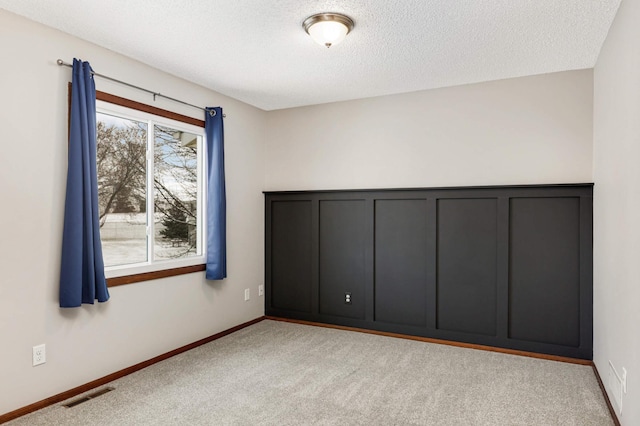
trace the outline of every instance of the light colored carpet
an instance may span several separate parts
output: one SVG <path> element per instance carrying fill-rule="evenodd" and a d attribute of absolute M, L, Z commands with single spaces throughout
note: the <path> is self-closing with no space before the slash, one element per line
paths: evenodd
<path fill-rule="evenodd" d="M 12 421 L 8 425 L 370 425 L 609 425 L 613 424 L 591 367 L 339 330 L 266 320 L 240 331 L 112 382 L 113 391 L 72 408 L 55 405 Z"/>

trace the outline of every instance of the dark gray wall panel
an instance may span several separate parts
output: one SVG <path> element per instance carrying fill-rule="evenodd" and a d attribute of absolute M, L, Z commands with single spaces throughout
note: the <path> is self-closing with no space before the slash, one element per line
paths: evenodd
<path fill-rule="evenodd" d="M 578 347 L 580 343 L 580 198 L 563 197 L 565 198 L 512 198 L 510 204 L 510 257 L 509 338 Z"/>
<path fill-rule="evenodd" d="M 305 312 L 311 312 L 311 293 L 312 275 L 311 264 L 312 260 L 311 223 L 311 201 L 273 201 L 271 205 L 271 292 L 271 303 L 274 308 Z"/>
<path fill-rule="evenodd" d="M 437 329 L 457 331 L 489 335 L 496 335 L 497 235 L 497 199 L 440 199 L 437 208 Z"/>
<path fill-rule="evenodd" d="M 265 200 L 265 315 L 332 324 L 592 360 L 592 225 L 592 184 L 476 187 L 267 192 Z M 352 292 L 353 305 L 344 305 L 345 291 Z"/>
<path fill-rule="evenodd" d="M 365 256 L 366 227 L 365 200 L 327 200 L 320 202 L 320 255 L 319 266 L 320 284 L 319 288 L 320 296 L 320 314 L 334 315 L 339 316 L 364 319 L 365 313 Z M 345 292 L 351 293 L 351 304 L 345 304 Z"/>
<path fill-rule="evenodd" d="M 427 257 L 427 200 L 397 200 L 375 200 L 375 321 L 394 323 L 408 325 L 426 325 L 427 311 L 426 305 Z"/>

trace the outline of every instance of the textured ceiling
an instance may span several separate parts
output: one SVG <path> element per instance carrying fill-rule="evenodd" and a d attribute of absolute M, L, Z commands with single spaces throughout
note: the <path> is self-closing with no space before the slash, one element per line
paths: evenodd
<path fill-rule="evenodd" d="M 621 0 L 249 0 L 0 0 L 0 7 L 76 36 L 263 109 L 269 110 L 398 93 L 529 75 L 593 67 Z M 301 27 L 302 20 L 313 14 L 326 11 L 345 13 L 354 19 L 355 27 L 342 44 L 326 49 L 314 43 Z"/>

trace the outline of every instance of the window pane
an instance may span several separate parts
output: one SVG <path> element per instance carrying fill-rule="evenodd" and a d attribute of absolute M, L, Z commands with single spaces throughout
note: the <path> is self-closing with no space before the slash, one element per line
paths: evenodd
<path fill-rule="evenodd" d="M 198 254 L 198 231 L 197 227 L 198 219 L 197 197 L 198 185 L 198 170 L 197 166 L 198 154 L 198 136 L 194 134 L 180 131 L 167 127 L 155 125 L 154 130 L 154 185 L 155 225 L 154 260 L 163 260 L 189 257 Z"/>
<path fill-rule="evenodd" d="M 147 241 L 146 230 L 147 226 L 146 201 L 146 157 L 147 127 L 146 123 L 98 113 L 97 118 L 97 164 L 100 229 L 105 266 L 123 265 L 147 261 Z"/>

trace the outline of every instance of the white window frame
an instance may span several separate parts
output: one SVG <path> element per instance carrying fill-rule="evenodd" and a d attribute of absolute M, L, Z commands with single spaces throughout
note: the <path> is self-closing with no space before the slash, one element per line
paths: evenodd
<path fill-rule="evenodd" d="M 146 154 L 147 180 L 146 186 L 147 192 L 147 261 L 143 262 L 105 267 L 105 275 L 107 279 L 197 265 L 206 264 L 206 178 L 206 154 L 205 131 L 203 127 L 167 118 L 150 113 L 110 103 L 105 101 L 96 100 L 96 112 L 115 116 L 136 121 L 148 123 L 147 136 L 147 150 Z M 200 254 L 186 258 L 176 259 L 154 260 L 154 220 L 153 216 L 155 212 L 154 203 L 154 187 L 153 183 L 154 169 L 154 133 L 153 128 L 155 124 L 198 135 L 197 148 L 198 155 L 197 164 L 197 174 L 198 178 L 197 189 L 198 195 L 197 199 L 198 231 L 196 249 Z"/>

